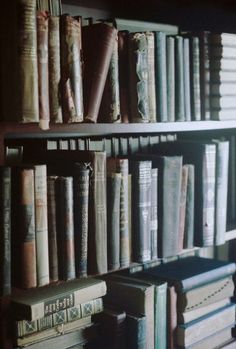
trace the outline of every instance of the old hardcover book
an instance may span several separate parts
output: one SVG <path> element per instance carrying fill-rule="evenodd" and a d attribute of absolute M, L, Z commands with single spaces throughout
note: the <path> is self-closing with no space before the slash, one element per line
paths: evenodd
<path fill-rule="evenodd" d="M 183 48 L 183 37 L 179 36 L 175 36 L 175 121 L 185 121 L 185 102 L 184 83 L 184 69 Z"/>
<path fill-rule="evenodd" d="M 12 233 L 11 226 L 12 213 L 11 206 L 11 201 L 12 197 L 11 190 L 11 168 L 3 165 L 0 169 L 0 281 L 0 297 L 11 293 L 11 231 Z"/>
<path fill-rule="evenodd" d="M 47 200 L 47 170 L 46 165 L 34 165 L 34 181 L 35 203 L 35 227 L 36 249 L 36 254 L 37 276 L 37 286 L 42 286 L 49 283 L 49 265 L 48 242 L 48 223 Z"/>
<path fill-rule="evenodd" d="M 133 191 L 132 199 L 133 229 L 132 235 L 133 241 L 133 260 L 142 263 L 151 260 L 151 195 L 151 169 L 152 165 L 151 161 L 143 161 L 133 160 L 131 164 Z"/>
<path fill-rule="evenodd" d="M 60 46 L 60 16 L 49 16 L 49 27 L 48 50 L 48 54 L 49 76 L 49 95 L 50 117 L 50 123 L 62 123 L 62 111 L 60 95 L 61 91 L 60 92 L 61 69 Z"/>
<path fill-rule="evenodd" d="M 66 14 L 61 16 L 60 22 L 61 32 L 60 31 L 61 39 L 60 43 L 61 53 L 61 85 L 63 121 L 64 123 L 79 122 L 83 122 L 83 101 L 82 78 L 81 48 L 81 22 L 75 18 Z"/>
<path fill-rule="evenodd" d="M 149 103 L 148 80 L 148 47 L 147 38 L 145 33 L 137 32 L 139 33 L 129 33 L 129 67 L 130 73 L 129 75 L 130 101 L 131 122 L 138 123 L 145 123 L 150 122 L 149 111 Z"/>
<path fill-rule="evenodd" d="M 153 260 L 157 259 L 158 243 L 157 245 L 158 237 L 158 169 L 156 168 L 152 168 L 151 171 L 151 211 L 150 224 L 151 244 L 151 259 Z"/>
<path fill-rule="evenodd" d="M 107 177 L 107 204 L 108 202 L 107 211 L 107 227 L 108 259 L 108 270 L 117 270 L 120 266 L 120 208 L 121 186 L 121 173 L 110 173 Z"/>
<path fill-rule="evenodd" d="M 194 165 L 188 164 L 184 165 L 187 166 L 188 170 L 187 184 L 186 203 L 185 219 L 184 232 L 184 238 L 183 245 L 184 249 L 186 249 L 193 248 L 194 244 L 194 205 L 195 185 L 194 187 L 195 180 L 194 175 L 195 177 L 195 170 Z"/>
<path fill-rule="evenodd" d="M 184 111 L 186 121 L 191 121 L 191 109 L 190 90 L 190 55 L 189 38 L 184 37 L 183 40 L 183 65 L 184 85 L 184 107 L 185 113 Z"/>
<path fill-rule="evenodd" d="M 117 30 L 113 27 L 104 23 L 98 23 L 92 25 L 84 26 L 82 29 L 83 55 L 84 65 L 83 77 L 84 101 L 84 121 L 93 123 L 97 122 L 98 115 L 106 80 L 115 43 L 117 36 Z"/>
<path fill-rule="evenodd" d="M 166 64 L 167 84 L 167 109 L 168 121 L 170 122 L 174 122 L 175 120 L 175 41 L 174 37 L 168 36 L 166 38 Z"/>
<path fill-rule="evenodd" d="M 58 271 L 58 244 L 57 240 L 58 238 L 57 234 L 56 215 L 56 182 L 57 176 L 48 176 L 47 179 L 47 194 L 48 216 L 48 242 L 49 264 L 49 276 L 51 281 L 58 281 L 59 276 Z"/>
<path fill-rule="evenodd" d="M 127 347 L 130 349 L 145 349 L 146 347 L 146 318 L 144 315 L 140 314 L 135 314 L 127 313 L 126 316 L 126 337 Z"/>
<path fill-rule="evenodd" d="M 108 276 L 105 278 L 107 286 L 107 294 L 104 299 L 104 303 L 108 305 L 115 305 L 121 307 L 127 312 L 136 313 L 140 313 L 146 316 L 147 325 L 146 328 L 146 349 L 154 349 L 154 286 L 151 286 L 150 284 L 143 281 L 131 280 L 130 281 L 126 280 L 123 281 L 118 279 L 111 276 Z"/>
<path fill-rule="evenodd" d="M 79 304 L 84 303 L 96 298 L 103 297 L 106 293 L 106 283 L 102 280 L 92 278 L 87 279 L 73 280 L 66 282 L 55 284 L 41 288 L 37 288 L 23 292 L 20 294 L 11 296 L 11 301 L 14 311 L 15 316 L 19 318 L 25 319 L 30 321 L 39 319 L 43 317 L 68 308 L 73 307 Z"/>
<path fill-rule="evenodd" d="M 89 167 L 84 164 L 76 163 L 74 173 L 74 187 L 73 191 L 74 199 L 74 229 L 75 251 L 76 275 L 78 277 L 86 277 L 88 270 L 88 228 L 89 206 L 89 185 L 90 171 Z"/>
<path fill-rule="evenodd" d="M 167 289 L 167 330 L 168 338 L 167 336 L 168 341 L 167 343 L 169 349 L 175 349 L 176 347 L 176 338 L 177 318 L 177 294 L 174 286 L 168 286 Z"/>
<path fill-rule="evenodd" d="M 179 251 L 183 251 L 184 239 L 185 222 L 186 210 L 187 188 L 188 176 L 188 169 L 187 165 L 183 165 L 182 167 L 182 171 L 181 190 L 180 196 L 179 215 L 179 231 L 178 235 L 179 241 Z"/>
<path fill-rule="evenodd" d="M 129 99 L 129 65 L 127 64 L 128 60 L 128 38 L 129 32 L 126 30 L 121 30 L 123 31 L 118 31 L 118 52 L 119 82 L 119 87 L 120 103 L 120 107 L 121 119 L 122 123 L 129 123 L 130 118 Z"/>
<path fill-rule="evenodd" d="M 161 122 L 165 122 L 168 120 L 167 109 L 167 83 L 166 60 L 166 34 L 158 30 L 155 34 L 155 71 L 156 77 L 155 75 L 156 89 L 156 99 L 157 121 Z"/>
<path fill-rule="evenodd" d="M 200 87 L 200 63 L 199 42 L 199 38 L 196 36 L 190 36 L 189 41 L 190 39 L 190 75 L 191 107 L 191 120 L 196 121 L 200 121 L 201 119 L 201 100 L 200 96 L 201 92 Z"/>
<path fill-rule="evenodd" d="M 224 329 L 229 326 L 234 326 L 235 320 L 235 304 L 231 304 L 221 309 L 214 312 L 199 319 L 185 324 L 181 324 L 177 326 L 176 335 L 177 340 L 177 344 L 181 346 L 189 346 L 209 336 L 214 334 L 219 331 Z"/>
<path fill-rule="evenodd" d="M 163 279 L 167 281 L 171 284 L 175 285 L 177 291 L 184 293 L 190 290 L 204 285 L 226 277 L 230 276 L 235 273 L 236 267 L 235 263 L 231 262 L 226 262 L 214 259 L 193 256 L 191 257 L 187 257 L 152 268 L 148 269 L 147 272 L 151 275 L 156 276 Z"/>
<path fill-rule="evenodd" d="M 19 70 L 19 85 L 20 87 L 19 91 L 20 95 L 19 100 L 19 120 L 24 123 L 33 122 L 39 122 L 39 109 L 38 86 L 37 50 L 37 33 L 36 10 L 36 2 L 32 2 L 31 0 L 20 0 L 18 3 L 19 24 L 18 35 L 18 48 Z"/>
<path fill-rule="evenodd" d="M 156 122 L 157 120 L 156 115 L 157 117 L 156 106 L 156 95 L 155 74 L 155 34 L 152 32 L 147 31 L 149 32 L 146 32 L 147 46 L 147 50 L 148 70 L 148 85 L 149 105 L 149 110 L 150 122 Z"/>
<path fill-rule="evenodd" d="M 75 256 L 74 233 L 74 214 L 73 209 L 74 205 L 73 190 L 73 177 L 68 177 L 58 176 L 56 186 L 57 211 L 57 218 L 58 240 L 58 256 L 59 278 L 62 280 L 69 280 L 75 278 Z"/>
<path fill-rule="evenodd" d="M 47 11 L 37 11 L 37 47 L 38 69 L 38 84 L 39 106 L 39 125 L 41 129 L 46 130 L 49 128 L 50 113 L 49 110 L 49 73 L 48 48 L 49 26 L 49 17 Z"/>

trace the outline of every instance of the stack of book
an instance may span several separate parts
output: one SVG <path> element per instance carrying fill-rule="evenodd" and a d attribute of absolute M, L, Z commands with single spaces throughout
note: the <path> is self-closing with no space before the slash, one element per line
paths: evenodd
<path fill-rule="evenodd" d="M 193 349 L 224 348 L 224 344 L 233 342 L 233 348 L 236 342 L 232 338 L 231 329 L 235 324 L 235 304 L 230 301 L 234 293 L 234 284 L 232 277 L 236 269 L 235 263 L 225 262 L 212 259 L 196 257 L 188 257 L 149 269 L 145 272 L 154 280 L 164 280 L 168 282 L 168 287 L 170 296 L 168 300 L 169 331 L 168 335 L 169 343 L 173 342 L 170 348 L 189 348 Z"/>
<path fill-rule="evenodd" d="M 106 285 L 104 281 L 90 278 L 91 279 L 76 280 L 61 284 L 56 284 L 43 288 L 34 289 L 11 296 L 11 305 L 14 318 L 14 343 L 20 348 L 26 346 L 31 349 L 50 348 L 55 347 L 63 349 L 71 347 L 75 345 L 82 344 L 92 341 L 98 337 L 98 329 L 93 320 L 92 316 L 103 311 L 103 297 L 106 293 Z"/>

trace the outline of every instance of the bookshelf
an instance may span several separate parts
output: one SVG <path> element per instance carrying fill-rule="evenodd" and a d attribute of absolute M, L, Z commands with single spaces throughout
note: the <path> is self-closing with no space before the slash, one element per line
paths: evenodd
<path fill-rule="evenodd" d="M 110 123 L 104 124 L 73 123 L 69 124 L 58 124 L 50 125 L 50 130 L 42 131 L 35 123 L 27 124 L 19 124 L 15 122 L 0 122 L 0 164 L 4 166 L 5 158 L 5 147 L 12 142 L 16 141 L 20 143 L 22 139 L 31 139 L 36 143 L 42 139 L 52 139 L 80 137 L 127 136 L 138 135 L 136 136 L 162 135 L 166 136 L 170 134 L 182 139 L 201 136 L 202 137 L 216 137 L 236 135 L 236 120 L 218 121 L 208 120 L 210 121 L 197 121 L 144 123 L 114 124 Z M 96 18 L 114 16 L 129 18 L 131 16 L 136 19 L 168 22 L 172 24 L 179 25 L 188 26 L 187 20 L 183 23 L 183 14 L 197 12 L 199 17 L 199 13 L 205 13 L 204 18 L 213 10 L 219 20 L 229 18 L 228 27 L 226 24 L 218 23 L 218 28 L 236 32 L 236 28 L 233 22 L 236 18 L 236 10 L 231 2 L 224 3 L 222 0 L 216 4 L 210 1 L 194 4 L 190 4 L 183 0 L 179 2 L 173 1 L 156 0 L 140 1 L 126 1 L 112 2 L 108 0 L 63 0 L 62 3 L 64 13 L 76 14 L 78 12 L 85 16 L 90 15 Z M 225 240 L 228 242 L 236 239 L 236 230 L 234 224 L 230 224 L 227 229 Z M 1 301 L 2 303 L 2 315 L 8 312 L 8 297 L 3 297 Z M 13 349 L 11 339 L 5 341 L 3 349 Z M 212 19 L 206 29 L 215 29 L 217 26 Z M 139 269 L 140 263 L 133 263 L 126 268 L 135 269 Z M 183 250 L 181 254 L 183 255 L 196 250 L 195 249 Z M 1 331 L 5 337 L 6 335 L 4 326 L 3 322 Z M 191 29 L 197 29 L 196 18 Z M 176 14 L 170 13 L 170 9 Z M 159 12 L 157 19 L 156 12 Z"/>

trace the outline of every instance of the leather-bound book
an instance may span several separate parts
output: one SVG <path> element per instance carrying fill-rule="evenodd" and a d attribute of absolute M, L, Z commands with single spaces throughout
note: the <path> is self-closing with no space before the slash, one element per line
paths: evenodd
<path fill-rule="evenodd" d="M 65 177 L 59 176 L 57 179 L 57 195 L 57 201 L 58 205 L 57 216 L 58 238 L 58 248 L 59 256 L 58 260 L 59 272 L 59 278 L 63 280 L 69 280 L 75 278 L 75 262 L 74 239 L 74 226 L 73 203 L 73 177 Z"/>
<path fill-rule="evenodd" d="M 60 86 L 61 74 L 61 69 L 60 46 L 60 16 L 49 16 L 49 45 L 48 49 L 49 59 L 49 94 L 50 116 L 50 123 L 62 123 L 62 117 L 61 94 Z"/>
<path fill-rule="evenodd" d="M 61 44 L 61 91 L 63 119 L 63 123 L 82 122 L 83 120 L 83 99 L 82 76 L 81 47 L 81 21 L 66 14 L 61 16 L 60 20 L 61 22 L 60 26 Z"/>
<path fill-rule="evenodd" d="M 83 74 L 84 108 L 84 122 L 96 123 L 102 98 L 103 93 L 108 72 L 112 55 L 114 48 L 115 42 L 117 39 L 117 30 L 113 27 L 104 23 L 98 23 L 85 26 L 82 29 L 83 56 L 84 66 Z"/>
<path fill-rule="evenodd" d="M 49 128 L 49 121 L 50 117 L 49 112 L 49 84 L 48 49 L 48 25 L 49 21 L 48 17 L 48 13 L 44 11 L 37 11 L 37 43 L 38 65 L 38 71 L 39 105 L 39 125 L 41 129 L 46 130 Z"/>
<path fill-rule="evenodd" d="M 149 111 L 149 102 L 148 79 L 148 47 L 147 38 L 145 33 L 129 33 L 129 65 L 130 73 L 129 77 L 130 99 L 131 117 L 130 121 L 136 123 L 145 123 L 150 122 Z"/>
<path fill-rule="evenodd" d="M 0 296 L 2 296 L 11 293 L 11 167 L 2 166 L 0 169 Z"/>
<path fill-rule="evenodd" d="M 47 192 L 48 214 L 48 239 L 49 261 L 49 272 L 50 280 L 53 281 L 57 281 L 58 279 L 58 254 L 57 237 L 56 214 L 56 182 L 57 176 L 48 176 L 47 179 Z"/>
<path fill-rule="evenodd" d="M 37 32 L 36 9 L 36 2 L 29 0 L 18 0 L 19 28 L 18 50 L 19 66 L 19 91 L 20 95 L 19 100 L 19 120 L 24 123 L 35 122 L 39 122 L 39 109 L 38 86 L 38 77 L 37 54 Z"/>
<path fill-rule="evenodd" d="M 130 116 L 129 97 L 129 65 L 127 64 L 128 60 L 128 38 L 129 32 L 125 30 L 123 31 L 118 31 L 118 55 L 119 73 L 120 105 L 121 119 L 122 123 L 129 123 Z"/>
<path fill-rule="evenodd" d="M 74 233 L 75 245 L 75 252 L 76 274 L 77 277 L 86 277 L 88 270 L 88 234 L 89 200 L 89 190 L 90 170 L 89 166 L 86 166 L 86 164 L 76 163 L 74 173 L 74 219 L 75 229 Z"/>
<path fill-rule="evenodd" d="M 126 337 L 127 347 L 130 349 L 145 349 L 146 345 L 146 318 L 144 315 L 140 314 L 135 314 L 127 313 L 126 316 Z"/>

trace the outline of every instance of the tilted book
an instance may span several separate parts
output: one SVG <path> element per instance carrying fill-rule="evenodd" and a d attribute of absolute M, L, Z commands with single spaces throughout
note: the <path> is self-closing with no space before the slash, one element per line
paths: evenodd
<path fill-rule="evenodd" d="M 53 314 L 61 310 L 67 309 L 96 298 L 103 297 L 106 293 L 106 283 L 102 280 L 100 280 L 93 278 L 86 279 L 74 280 L 58 284 L 54 284 L 41 288 L 37 288 L 27 291 L 19 293 L 21 294 L 11 296 L 11 301 L 15 316 L 19 318 L 31 321 L 36 320 L 48 315 Z"/>
<path fill-rule="evenodd" d="M 144 315 L 140 314 L 133 314 L 127 313 L 126 316 L 126 331 L 127 345 L 129 349 L 145 349 L 146 345 L 146 318 Z"/>
<path fill-rule="evenodd" d="M 195 170 L 194 165 L 189 164 L 185 164 L 188 168 L 187 188 L 186 199 L 186 208 L 185 217 L 184 234 L 184 238 L 183 245 L 184 249 L 193 248 L 194 244 L 194 205 L 195 187 L 194 182 L 195 184 Z"/>

